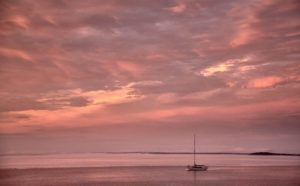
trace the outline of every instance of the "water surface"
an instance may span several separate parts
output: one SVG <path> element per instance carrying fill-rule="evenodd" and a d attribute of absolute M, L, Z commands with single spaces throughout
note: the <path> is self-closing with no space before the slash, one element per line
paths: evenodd
<path fill-rule="evenodd" d="M 17 186 L 48 186 L 52 185 L 59 186 L 66 186 L 70 185 L 74 186 L 84 185 L 91 186 L 95 185 L 108 186 L 188 186 L 203 185 L 238 186 L 242 185 L 249 186 L 253 185 L 258 186 L 300 186 L 300 157 L 292 156 L 260 156 L 238 155 L 197 155 L 197 161 L 209 166 L 208 171 L 200 172 L 190 172 L 185 170 L 185 166 L 193 162 L 193 155 L 164 154 L 119 154 L 97 153 L 87 153 L 85 154 L 61 154 L 1 156 L 0 171 L 0 185 Z"/>
<path fill-rule="evenodd" d="M 177 154 L 121 154 L 99 153 L 84 153 L 82 154 L 63 154 L 29 155 L 0 156 L 0 168 L 41 168 L 74 167 L 100 167 L 123 166 L 183 166 L 193 163 L 193 155 Z M 300 165 L 300 156 L 270 156 L 236 155 L 197 155 L 197 163 L 204 164 L 211 166 L 282 166 L 289 166 Z"/>

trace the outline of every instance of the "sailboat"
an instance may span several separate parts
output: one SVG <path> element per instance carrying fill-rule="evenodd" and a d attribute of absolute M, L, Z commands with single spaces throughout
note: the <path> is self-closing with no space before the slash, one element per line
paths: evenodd
<path fill-rule="evenodd" d="M 195 150 L 196 142 L 196 137 L 194 133 L 194 154 L 193 152 L 194 158 L 194 165 L 188 165 L 187 167 L 187 171 L 206 171 L 208 168 L 208 166 L 204 165 L 197 165 L 196 162 L 196 148 Z"/>

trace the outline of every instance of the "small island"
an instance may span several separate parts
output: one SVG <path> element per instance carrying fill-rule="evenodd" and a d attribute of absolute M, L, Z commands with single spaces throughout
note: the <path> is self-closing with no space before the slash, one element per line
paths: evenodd
<path fill-rule="evenodd" d="M 267 156 L 271 155 L 280 156 L 300 156 L 300 154 L 296 154 L 286 153 L 280 153 L 266 152 L 255 152 L 253 153 L 248 154 L 251 155 L 260 155 Z"/>

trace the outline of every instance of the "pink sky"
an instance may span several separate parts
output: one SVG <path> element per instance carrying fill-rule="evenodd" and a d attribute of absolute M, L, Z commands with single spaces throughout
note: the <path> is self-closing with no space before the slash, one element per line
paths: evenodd
<path fill-rule="evenodd" d="M 121 151 L 190 151 L 192 134 L 196 133 L 199 141 L 199 151 L 247 152 L 264 150 L 279 152 L 300 152 L 299 139 L 300 141 L 300 46 L 300 2 L 293 0 L 236 0 L 230 1 L 198 0 L 180 0 L 150 1 L 116 0 L 58 1 L 9 0 L 0 2 L 0 82 L 0 153 L 60 152 Z"/>

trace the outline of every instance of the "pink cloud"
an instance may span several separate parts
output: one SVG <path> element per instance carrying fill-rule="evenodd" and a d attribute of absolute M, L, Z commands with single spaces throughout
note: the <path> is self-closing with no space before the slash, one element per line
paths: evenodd
<path fill-rule="evenodd" d="M 250 88 L 265 88 L 272 87 L 279 83 L 283 82 L 285 79 L 281 77 L 275 76 L 267 76 L 269 77 L 265 77 L 253 79 L 248 82 L 247 87 Z"/>
<path fill-rule="evenodd" d="M 30 24 L 30 21 L 24 16 L 15 16 L 11 18 L 12 23 L 13 22 L 20 27 L 24 29 L 28 29 Z"/>
<path fill-rule="evenodd" d="M 237 6 L 230 10 L 228 14 L 233 17 L 238 17 L 239 19 L 236 24 L 236 32 L 230 42 L 231 47 L 236 47 L 247 44 L 248 43 L 259 38 L 261 34 L 257 29 L 252 26 L 254 24 L 260 20 L 256 17 L 256 12 L 257 8 L 256 4 L 252 4 L 248 6 L 246 6 L 241 12 L 241 7 Z"/>
<path fill-rule="evenodd" d="M 0 48 L 0 54 L 1 54 L 8 57 L 14 57 L 22 59 L 28 61 L 32 62 L 33 60 L 33 59 L 30 55 L 23 51 L 15 49 L 4 48 Z"/>
<path fill-rule="evenodd" d="M 179 13 L 177 14 L 182 13 L 186 10 L 186 5 L 184 3 L 180 3 L 172 7 L 168 8 L 168 10 L 174 13 Z"/>

